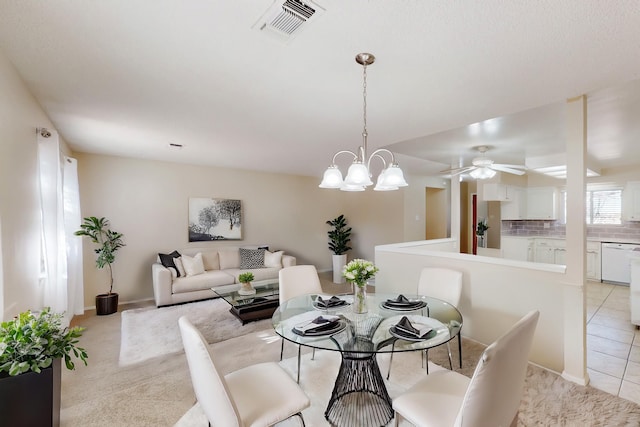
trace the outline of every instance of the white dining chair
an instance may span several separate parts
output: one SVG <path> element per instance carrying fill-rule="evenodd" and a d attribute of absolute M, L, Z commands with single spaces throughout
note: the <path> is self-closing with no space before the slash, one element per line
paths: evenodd
<path fill-rule="evenodd" d="M 462 272 L 452 269 L 436 267 L 427 267 L 422 269 L 419 279 L 417 289 L 417 294 L 436 298 L 447 302 L 457 308 L 460 302 L 462 290 L 462 282 L 463 276 Z M 462 368 L 462 359 L 461 330 L 457 336 L 458 341 L 459 359 L 459 367 Z M 446 342 L 450 367 L 452 370 L 452 358 L 449 341 Z M 428 371 L 428 350 L 425 350 L 425 357 Z"/>
<path fill-rule="evenodd" d="M 271 362 L 252 365 L 222 376 L 215 364 L 213 356 L 201 332 L 183 315 L 179 320 L 179 326 L 196 398 L 207 417 L 210 426 L 231 427 L 263 427 L 270 426 L 294 416 L 299 416 L 303 427 L 305 423 L 301 412 L 310 406 L 310 400 L 304 392 L 277 363 Z M 273 386 L 277 384 L 277 393 L 273 392 Z"/>
<path fill-rule="evenodd" d="M 523 392 L 529 353 L 539 315 L 537 310 L 528 313 L 484 351 L 471 379 L 454 371 L 442 370 L 432 373 L 392 401 L 397 427 L 403 418 L 416 426 L 425 427 L 439 427 L 516 426 L 517 416 Z"/>
<path fill-rule="evenodd" d="M 321 283 L 315 266 L 311 265 L 295 265 L 297 266 L 285 267 L 279 271 L 279 303 L 281 307 L 291 299 L 299 296 L 313 294 L 322 294 L 322 290 Z M 297 369 L 297 382 L 299 382 L 300 374 L 301 352 L 301 346 L 298 344 Z M 285 339 L 281 338 L 281 346 L 280 361 L 283 357 L 284 345 Z M 315 356 L 315 348 L 313 351 L 312 358 Z"/>

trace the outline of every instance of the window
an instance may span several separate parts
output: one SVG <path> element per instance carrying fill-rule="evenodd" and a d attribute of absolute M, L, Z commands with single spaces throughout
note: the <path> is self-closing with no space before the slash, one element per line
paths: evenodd
<path fill-rule="evenodd" d="M 617 225 L 621 224 L 622 210 L 622 189 L 595 189 L 586 191 L 586 224 L 591 225 L 597 225 L 612 224 Z M 563 205 L 563 215 L 564 223 L 566 223 L 566 191 L 562 191 Z"/>

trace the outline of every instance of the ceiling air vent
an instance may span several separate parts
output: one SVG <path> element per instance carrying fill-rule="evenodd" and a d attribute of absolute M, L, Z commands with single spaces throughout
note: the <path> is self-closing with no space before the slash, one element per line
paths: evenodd
<path fill-rule="evenodd" d="M 273 4 L 252 27 L 266 34 L 273 36 L 282 41 L 288 41 L 298 34 L 322 13 L 324 9 L 312 1 L 288 0 L 276 0 Z"/>

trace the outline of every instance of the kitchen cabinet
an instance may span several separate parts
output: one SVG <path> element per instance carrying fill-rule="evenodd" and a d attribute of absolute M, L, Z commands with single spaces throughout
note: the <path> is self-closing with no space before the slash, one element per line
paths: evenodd
<path fill-rule="evenodd" d="M 534 238 L 503 236 L 501 239 L 501 250 L 503 258 L 516 260 L 534 262 Z"/>
<path fill-rule="evenodd" d="M 629 181 L 623 191 L 623 208 L 624 218 L 629 221 L 640 221 L 640 181 Z"/>
<path fill-rule="evenodd" d="M 556 264 L 556 242 L 552 239 L 535 239 L 534 261 L 540 263 Z"/>
<path fill-rule="evenodd" d="M 504 184 L 496 183 L 482 183 L 482 190 L 481 199 L 485 201 L 505 201 L 509 200 L 508 190 L 508 186 Z"/>
<path fill-rule="evenodd" d="M 591 241 L 587 242 L 586 265 L 586 275 L 587 279 L 601 281 L 601 242 Z"/>
<path fill-rule="evenodd" d="M 501 220 L 519 220 L 526 219 L 527 210 L 526 207 L 526 188 L 512 186 L 510 189 L 510 200 L 501 202 Z"/>
<path fill-rule="evenodd" d="M 544 220 L 546 219 L 553 220 L 557 219 L 556 209 L 557 201 L 557 189 L 554 187 L 532 187 L 527 189 L 526 193 L 527 201 L 527 219 L 539 219 Z"/>

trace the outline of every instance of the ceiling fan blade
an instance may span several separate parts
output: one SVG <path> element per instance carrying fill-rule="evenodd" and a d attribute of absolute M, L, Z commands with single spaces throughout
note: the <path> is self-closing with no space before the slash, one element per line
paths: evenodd
<path fill-rule="evenodd" d="M 472 170 L 477 168 L 474 166 L 467 166 L 469 167 L 465 167 L 446 169 L 439 172 L 442 174 L 449 174 L 452 176 L 456 176 Z"/>
<path fill-rule="evenodd" d="M 498 165 L 494 164 L 490 167 L 493 169 L 499 171 L 517 175 L 524 175 L 525 173 L 523 170 L 515 169 L 508 167 L 505 166 L 507 165 Z"/>
<path fill-rule="evenodd" d="M 524 170 L 529 169 L 524 165 L 505 164 L 498 164 L 494 163 L 493 166 L 508 167 L 506 168 L 515 169 L 520 169 Z"/>

